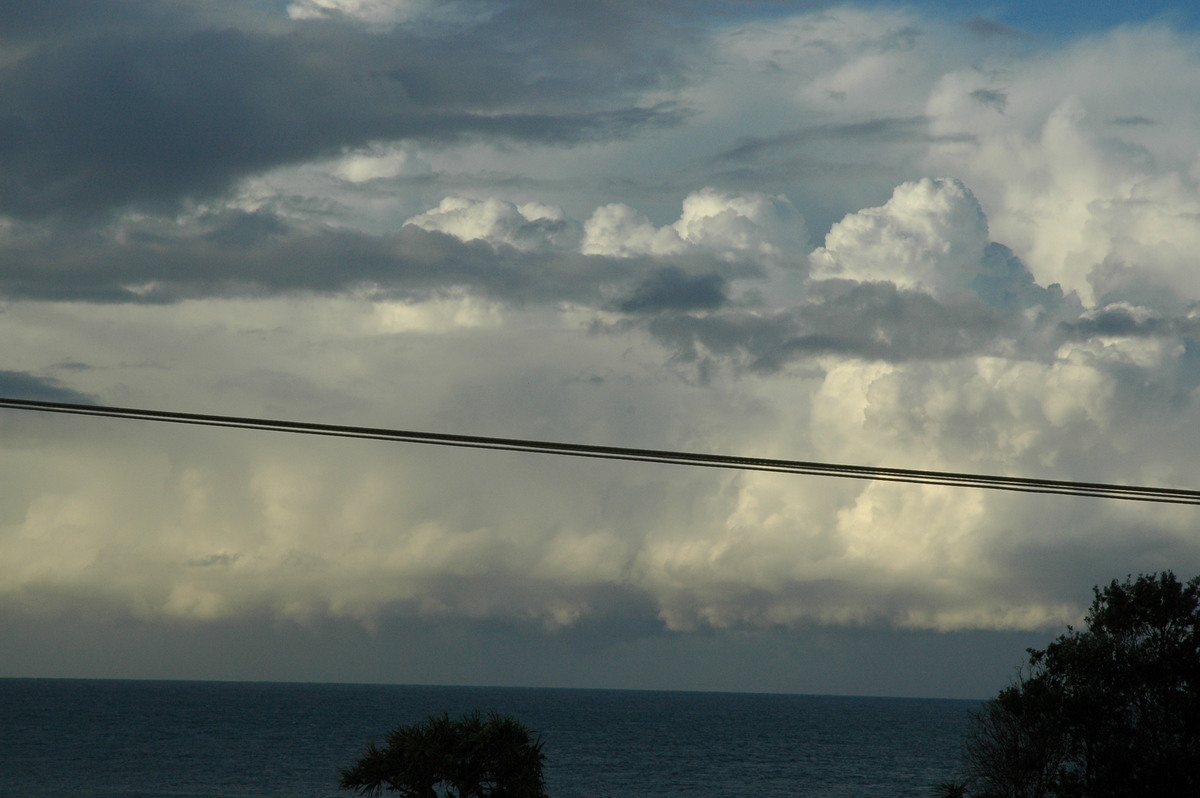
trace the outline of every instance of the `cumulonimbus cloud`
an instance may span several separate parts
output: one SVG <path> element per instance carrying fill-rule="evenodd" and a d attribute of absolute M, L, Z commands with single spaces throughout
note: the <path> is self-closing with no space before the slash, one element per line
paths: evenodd
<path fill-rule="evenodd" d="M 401 17 L 417 5 L 296 1 L 292 20 L 222 29 L 168 14 L 161 28 L 130 11 L 107 27 L 56 26 L 30 3 L 0 10 L 3 41 L 21 43 L 0 69 L 1 333 L 23 343 L 0 383 L 53 398 L 89 397 L 311 419 L 905 467 L 1193 487 L 1199 376 L 1196 339 L 1196 69 L 1194 37 L 1155 26 L 1045 46 L 975 20 L 973 39 L 910 10 L 843 9 L 685 30 L 658 4 L 590 4 L 514 3 L 461 22 Z M 1071 621 L 1088 586 L 1123 572 L 1200 564 L 1189 510 L 961 490 L 545 460 L 490 452 L 489 457 L 189 433 L 17 422 L 6 413 L 0 528 L 0 600 L 9 612 L 110 614 L 191 622 L 233 618 L 468 619 L 558 629 L 620 614 L 639 630 L 874 624 L 927 629 L 1042 629 Z"/>

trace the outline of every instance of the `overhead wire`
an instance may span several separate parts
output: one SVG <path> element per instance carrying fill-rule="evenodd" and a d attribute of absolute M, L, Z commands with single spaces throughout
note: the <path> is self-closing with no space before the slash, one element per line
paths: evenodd
<path fill-rule="evenodd" d="M 983 489 L 1016 492 L 1050 494 L 1161 503 L 1200 505 L 1200 491 L 1158 487 L 870 466 L 573 443 L 302 422 L 260 418 L 193 413 L 0 397 L 0 408 L 204 426 L 457 447 L 727 469 Z"/>

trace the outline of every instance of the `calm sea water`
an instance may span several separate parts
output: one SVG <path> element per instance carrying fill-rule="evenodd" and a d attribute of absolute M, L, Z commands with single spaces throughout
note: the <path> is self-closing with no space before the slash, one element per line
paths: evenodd
<path fill-rule="evenodd" d="M 7 798 L 326 798 L 353 795 L 337 789 L 338 769 L 353 762 L 369 742 L 380 742 L 388 729 L 445 710 L 454 715 L 477 709 L 511 714 L 541 734 L 547 759 L 546 779 L 551 798 L 656 798 L 928 796 L 933 785 L 953 776 L 972 701 L 742 694 L 543 689 L 302 684 L 0 679 L 0 796 Z"/>

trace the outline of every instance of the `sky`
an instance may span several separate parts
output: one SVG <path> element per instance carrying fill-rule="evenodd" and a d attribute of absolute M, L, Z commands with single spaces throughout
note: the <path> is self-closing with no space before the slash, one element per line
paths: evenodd
<path fill-rule="evenodd" d="M 892 3 L 489 0 L 9 0 L 0 11 L 0 396 L 324 423 L 853 464 L 1195 489 L 1200 430 L 1200 12 L 1176 3 Z M 1185 579 L 1200 572 L 1199 517 L 1193 507 L 333 439 L 0 409 L 0 677 L 183 678 L 708 690 L 985 698 L 1009 683 L 1026 652 L 1081 621 L 1097 584 L 1169 568 Z"/>

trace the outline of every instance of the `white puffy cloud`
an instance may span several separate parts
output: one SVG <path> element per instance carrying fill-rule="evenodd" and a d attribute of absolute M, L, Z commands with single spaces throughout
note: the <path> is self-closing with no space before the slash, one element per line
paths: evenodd
<path fill-rule="evenodd" d="M 1061 50 L 990 61 L 985 68 L 951 70 L 933 86 L 926 108 L 933 132 L 944 139 L 931 148 L 927 162 L 932 168 L 957 175 L 971 186 L 987 210 L 994 239 L 1013 248 L 1042 284 L 1059 283 L 1091 303 L 1122 300 L 1159 303 L 1200 298 L 1200 290 L 1186 254 L 1196 245 L 1194 215 L 1200 206 L 1193 132 L 1200 123 L 1200 53 L 1193 38 L 1156 26 L 1122 28 L 1077 42 Z"/>
<path fill-rule="evenodd" d="M 482 240 L 494 244 L 504 244 L 525 250 L 548 248 L 574 248 L 578 246 L 579 234 L 578 223 L 567 219 L 562 209 L 535 202 L 519 205 L 493 198 L 479 200 L 465 197 L 447 197 L 434 209 L 410 218 L 405 224 L 448 234 L 465 241 Z"/>
<path fill-rule="evenodd" d="M 297 0 L 288 4 L 287 12 L 290 17 L 298 19 L 323 18 L 333 14 L 343 14 L 362 18 L 378 22 L 401 19 L 413 13 L 415 7 L 424 3 L 415 3 L 410 0 Z"/>
<path fill-rule="evenodd" d="M 412 22 L 416 20 L 432 17 L 450 18 L 462 13 L 467 4 L 459 2 L 437 2 L 433 0 L 292 0 L 286 10 L 289 17 L 296 20 L 333 19 L 350 19 L 377 26 L 388 26 Z"/>
<path fill-rule="evenodd" d="M 638 255 L 671 256 L 697 250 L 713 252 L 726 259 L 745 258 L 768 264 L 795 263 L 801 260 L 807 249 L 808 237 L 803 218 L 786 197 L 755 193 L 737 194 L 706 188 L 686 196 L 678 221 L 658 228 L 649 219 L 622 203 L 599 207 L 585 223 L 582 249 L 583 253 L 625 257 Z"/>
<path fill-rule="evenodd" d="M 631 268 L 596 268 L 594 280 L 602 284 L 601 299 L 616 299 L 617 308 L 639 312 L 672 308 L 677 310 L 715 307 L 726 302 L 727 277 L 746 278 L 746 290 L 761 304 L 765 295 L 780 303 L 804 276 L 808 241 L 804 220 L 786 197 L 751 193 L 734 194 L 707 188 L 687 195 L 677 222 L 660 227 L 626 204 L 599 206 L 583 224 L 567 217 L 563 210 L 534 200 L 518 205 L 498 198 L 445 197 L 435 208 L 407 219 L 404 225 L 442 233 L 464 241 L 483 241 L 541 255 L 554 252 L 566 259 L 575 254 L 622 260 L 643 259 Z"/>
<path fill-rule="evenodd" d="M 706 248 L 720 253 L 726 257 L 749 257 L 764 263 L 794 263 L 800 260 L 808 246 L 808 235 L 803 218 L 786 197 L 758 193 L 738 195 L 706 188 L 688 196 L 684 201 L 681 216 L 672 226 L 682 240 L 694 246 Z"/>
<path fill-rule="evenodd" d="M 646 254 L 662 256 L 677 255 L 686 250 L 687 246 L 674 226 L 657 227 L 646 217 L 625 204 L 610 204 L 598 208 L 584 224 L 585 236 L 582 247 L 584 254 L 609 255 L 623 257 Z"/>
<path fill-rule="evenodd" d="M 988 240 L 987 221 L 975 198 L 960 181 L 949 179 L 924 179 L 897 187 L 889 201 L 882 207 L 865 209 L 847 216 L 829 231 L 824 246 L 811 254 L 812 274 L 815 279 L 839 278 L 867 282 L 891 282 L 900 288 L 924 291 L 939 297 L 952 296 L 966 292 L 983 270 L 984 253 Z"/>
<path fill-rule="evenodd" d="M 334 162 L 333 171 L 337 176 L 354 184 L 360 184 L 369 181 L 416 175 L 429 175 L 432 170 L 428 161 L 408 147 L 377 144 L 368 148 L 347 152 Z"/>

